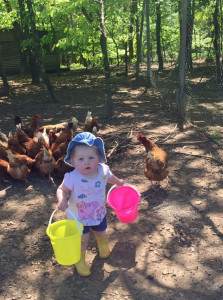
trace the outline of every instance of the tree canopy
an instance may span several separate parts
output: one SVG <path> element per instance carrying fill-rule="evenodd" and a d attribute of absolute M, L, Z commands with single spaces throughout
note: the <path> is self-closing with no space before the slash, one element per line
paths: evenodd
<path fill-rule="evenodd" d="M 40 33 L 41 50 L 44 54 L 45 45 L 50 45 L 52 50 L 57 51 L 62 55 L 66 55 L 68 59 L 68 65 L 79 61 L 84 62 L 91 66 L 102 64 L 102 54 L 100 46 L 100 8 L 97 0 L 52 0 L 48 1 L 44 0 L 32 0 L 35 15 L 36 27 Z M 124 47 L 124 43 L 133 37 L 133 43 L 134 53 L 136 53 L 136 33 L 135 22 L 137 17 L 141 18 L 141 12 L 143 8 L 143 1 L 135 0 L 137 9 L 132 17 L 131 4 L 129 0 L 104 0 L 105 12 L 105 21 L 107 33 L 108 53 L 110 61 L 117 63 L 117 59 L 123 59 L 125 52 Z M 179 54 L 180 30 L 179 14 L 181 1 L 156 0 L 150 0 L 150 7 L 151 54 L 151 60 L 157 60 L 156 45 L 156 23 L 157 13 L 156 8 L 159 4 L 161 17 L 161 26 L 160 37 L 163 57 L 165 61 L 172 60 L 176 60 Z M 213 17 L 216 1 L 212 0 L 193 0 L 194 4 L 194 13 L 192 38 L 192 58 L 214 58 L 214 53 L 213 43 L 214 30 Z M 0 0 L 0 30 L 12 29 L 16 23 L 21 24 L 19 5 L 17 0 Z M 142 33 L 142 50 L 143 58 L 146 58 L 146 29 L 144 25 Z M 219 1 L 219 8 L 221 11 L 218 16 L 220 25 L 220 45 L 222 45 L 222 8 L 221 1 Z M 22 40 L 21 46 L 24 50 L 33 40 Z M 27 5 L 27 1 L 24 1 L 26 14 L 28 12 Z M 26 21 L 30 29 L 28 17 L 26 17 Z M 133 31 L 131 33 L 129 28 L 132 24 Z"/>

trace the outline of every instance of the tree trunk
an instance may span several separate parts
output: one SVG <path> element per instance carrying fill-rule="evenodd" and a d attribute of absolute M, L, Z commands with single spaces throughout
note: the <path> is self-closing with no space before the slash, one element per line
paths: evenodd
<path fill-rule="evenodd" d="M 129 61 L 131 61 L 132 60 L 134 56 L 133 41 L 133 31 L 134 27 L 133 26 L 135 22 L 134 23 L 135 17 L 135 15 L 137 11 L 137 0 L 132 0 L 131 7 L 130 23 L 129 30 Z"/>
<path fill-rule="evenodd" d="M 31 30 L 31 34 L 34 41 L 35 46 L 32 48 L 35 48 L 31 50 L 33 50 L 33 55 L 32 59 L 35 61 L 34 65 L 36 65 L 36 69 L 35 71 L 36 73 L 40 73 L 40 43 L 38 33 L 36 29 L 35 17 L 33 9 L 32 0 L 26 0 L 28 11 L 30 24 Z"/>
<path fill-rule="evenodd" d="M 128 74 L 128 46 L 127 42 L 128 41 L 124 42 L 125 50 L 125 72 L 127 76 Z"/>
<path fill-rule="evenodd" d="M 186 40 L 186 46 L 187 52 L 186 63 L 186 67 L 189 71 L 191 63 L 190 61 L 191 51 L 190 47 L 191 45 L 190 41 L 191 35 L 191 18 L 192 20 L 191 11 L 191 0 L 189 0 L 187 12 L 187 23 Z"/>
<path fill-rule="evenodd" d="M 221 26 L 220 29 L 221 45 L 221 51 L 223 51 L 223 13 L 222 4 L 222 0 L 220 0 L 220 12 L 221 18 L 220 16 L 221 23 L 220 21 Z M 223 66 L 223 52 L 221 52 L 221 57 L 222 55 L 221 61 Z"/>
<path fill-rule="evenodd" d="M 163 39 L 162 38 L 162 42 L 163 56 L 165 62 L 166 60 L 166 56 L 165 47 L 165 43 Z"/>
<path fill-rule="evenodd" d="M 9 94 L 9 87 L 7 78 L 5 72 L 3 64 L 2 54 L 1 49 L 1 45 L 0 48 L 0 76 L 2 77 L 3 85 L 3 94 L 4 96 L 8 96 Z"/>
<path fill-rule="evenodd" d="M 113 103 L 111 95 L 110 84 L 110 69 L 108 57 L 107 46 L 107 39 L 105 25 L 104 7 L 104 3 L 103 0 L 100 0 L 101 13 L 100 24 L 101 33 L 100 37 L 100 41 L 103 57 L 103 61 L 105 72 L 106 87 L 107 101 L 107 114 L 108 118 L 111 118 L 113 114 Z"/>
<path fill-rule="evenodd" d="M 94 40 L 92 40 L 92 54 L 93 58 L 95 55 L 95 51 Z"/>
<path fill-rule="evenodd" d="M 38 84 L 40 83 L 40 79 L 39 70 L 36 61 L 35 57 L 32 52 L 32 50 L 30 46 L 26 47 L 28 48 L 29 61 L 31 73 L 32 81 L 33 84 Z M 29 29 L 26 17 L 26 12 L 24 0 L 18 0 L 19 4 L 20 12 L 20 16 L 22 28 L 24 31 L 23 35 L 23 39 L 27 39 L 26 40 L 30 39 Z"/>
<path fill-rule="evenodd" d="M 104 6 L 104 1 L 100 0 L 100 6 L 101 10 L 100 17 L 100 41 L 103 57 L 103 62 L 105 73 L 106 86 L 107 102 L 107 118 L 111 118 L 113 114 L 113 103 L 111 95 L 110 82 L 110 69 L 108 57 L 107 46 L 107 38 L 105 26 Z M 82 5 L 82 12 L 88 21 L 91 23 L 94 22 L 92 18 L 86 10 Z"/>
<path fill-rule="evenodd" d="M 117 62 L 118 67 L 120 63 L 119 58 L 119 51 L 117 46 L 116 48 L 116 52 Z"/>
<path fill-rule="evenodd" d="M 40 84 L 40 76 L 39 67 L 38 67 L 35 55 L 33 55 L 32 51 L 30 51 L 29 56 L 29 61 L 31 74 L 32 80 L 32 84 L 38 84 L 36 85 Z"/>
<path fill-rule="evenodd" d="M 194 39 L 195 47 L 196 61 L 198 58 L 198 52 L 197 47 L 198 49 L 196 36 L 196 31 L 194 28 L 194 34 L 193 32 L 194 36 Z"/>
<path fill-rule="evenodd" d="M 141 50 L 140 39 L 140 34 L 139 21 L 139 17 L 137 14 L 136 19 L 136 37 L 137 47 L 136 51 L 137 55 L 136 66 L 136 78 L 137 82 L 139 80 L 140 64 L 140 54 Z"/>
<path fill-rule="evenodd" d="M 139 17 L 137 14 L 136 21 L 136 29 L 137 47 L 137 53 L 136 70 L 136 78 L 137 82 L 139 79 L 140 69 L 141 58 L 142 40 L 143 26 L 144 20 L 144 14 L 145 0 L 144 0 L 143 5 L 143 6 L 141 14 L 141 18 L 140 27 L 139 24 Z"/>
<path fill-rule="evenodd" d="M 50 80 L 45 71 L 45 69 L 42 63 L 40 61 L 40 74 L 49 92 L 51 96 L 53 101 L 55 102 L 59 102 L 59 100 L 56 95 L 55 92 L 54 88 Z"/>
<path fill-rule="evenodd" d="M 119 60 L 119 52 L 118 45 L 114 37 L 114 34 L 112 29 L 112 32 L 108 32 L 111 38 L 115 45 L 116 51 L 117 65 L 119 66 L 120 61 Z"/>
<path fill-rule="evenodd" d="M 194 23 L 195 5 L 195 0 L 193 0 L 192 5 L 191 7 L 191 0 L 189 2 L 188 11 L 188 15 L 187 32 L 187 39 L 186 43 L 187 53 L 187 67 L 190 71 L 193 67 L 192 62 L 192 46 L 193 28 Z"/>
<path fill-rule="evenodd" d="M 26 0 L 27 4 L 31 29 L 32 36 L 35 44 L 34 54 L 35 64 L 37 67 L 36 73 L 38 71 L 46 85 L 49 92 L 54 102 L 58 102 L 54 89 L 46 73 L 43 65 L 40 59 L 40 42 L 38 33 L 36 29 L 35 14 L 34 15 L 32 0 Z"/>
<path fill-rule="evenodd" d="M 151 69 L 151 52 L 150 35 L 150 0 L 145 0 L 146 2 L 146 21 L 147 43 L 147 71 L 146 84 L 146 88 L 150 88 L 152 84 L 151 83 L 151 79 L 150 75 Z"/>
<path fill-rule="evenodd" d="M 157 48 L 157 52 L 159 67 L 158 71 L 163 71 L 163 60 L 161 46 L 161 37 L 160 39 L 161 31 L 161 12 L 159 0 L 156 0 L 156 32 Z"/>
<path fill-rule="evenodd" d="M 12 10 L 11 4 L 9 0 L 3 0 L 7 9 L 7 11 L 9 14 Z"/>
<path fill-rule="evenodd" d="M 219 37 L 219 24 L 218 20 L 219 10 L 219 0 L 216 0 L 215 7 L 214 16 L 213 14 L 214 30 L 214 46 L 216 62 L 216 69 L 217 81 L 220 82 L 222 81 L 222 73 L 220 59 L 220 54 Z"/>
<path fill-rule="evenodd" d="M 194 26 L 195 10 L 195 0 L 193 0 L 192 5 L 191 21 L 191 29 L 190 34 L 191 32 L 190 43 L 190 67 L 191 69 L 193 68 L 192 51 L 192 46 L 193 36 Z"/>
<path fill-rule="evenodd" d="M 178 126 L 180 130 L 183 130 L 183 127 L 185 119 L 185 90 L 184 92 L 185 86 L 185 81 L 186 61 L 186 45 L 187 25 L 187 14 L 189 2 L 191 0 L 185 0 L 183 1 L 182 2 L 182 10 L 181 26 L 180 43 L 179 64 L 179 81 L 177 95 L 177 110 L 178 122 Z"/>
<path fill-rule="evenodd" d="M 140 60 L 140 64 L 142 60 L 142 41 L 143 31 L 144 21 L 145 5 L 145 0 L 143 2 L 143 9 L 141 15 L 141 19 L 140 34 L 140 51 L 139 55 L 140 54 L 139 58 Z"/>
<path fill-rule="evenodd" d="M 199 31 L 199 59 L 201 59 L 201 48 L 202 42 L 201 35 L 201 31 Z"/>

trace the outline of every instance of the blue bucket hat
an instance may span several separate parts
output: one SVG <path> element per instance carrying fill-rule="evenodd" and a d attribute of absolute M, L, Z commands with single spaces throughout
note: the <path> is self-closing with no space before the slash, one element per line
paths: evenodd
<path fill-rule="evenodd" d="M 96 137 L 91 133 L 87 132 L 84 132 L 77 134 L 68 145 L 67 152 L 67 154 L 64 160 L 66 163 L 72 166 L 71 158 L 70 156 L 73 149 L 76 145 L 81 144 L 85 144 L 89 146 L 96 146 L 99 152 L 101 158 L 101 162 L 105 163 L 107 160 L 106 161 L 106 156 L 104 148 L 104 144 L 102 139 L 98 137 Z"/>

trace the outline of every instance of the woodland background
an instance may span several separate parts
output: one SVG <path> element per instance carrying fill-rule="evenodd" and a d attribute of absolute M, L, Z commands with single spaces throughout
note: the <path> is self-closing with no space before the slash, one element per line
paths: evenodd
<path fill-rule="evenodd" d="M 182 123 L 185 119 L 185 108 L 194 95 L 194 81 L 190 78 L 195 68 L 198 74 L 196 82 L 196 87 L 214 79 L 219 89 L 222 90 L 222 60 L 223 30 L 222 1 L 218 0 L 152 1 L 146 0 L 142 1 L 134 0 L 130 1 L 118 0 L 66 1 L 0 0 L 0 30 L 13 30 L 19 41 L 23 70 L 30 70 L 33 84 L 39 84 L 41 76 L 55 102 L 59 100 L 54 87 L 45 71 L 41 58 L 46 52 L 57 55 L 60 59 L 60 70 L 69 70 L 73 68 L 84 67 L 88 70 L 100 69 L 104 72 L 107 98 L 107 114 L 109 118 L 113 115 L 111 83 L 110 82 L 111 74 L 114 70 L 117 76 L 128 75 L 130 64 L 133 68 L 134 76 L 138 85 L 148 87 L 158 87 L 163 95 L 164 106 L 168 105 L 168 95 L 176 99 L 178 120 Z M 162 91 L 162 87 L 158 86 L 158 75 L 172 69 L 169 75 L 175 82 L 174 88 L 168 87 L 168 91 Z M 3 80 L 4 92 L 7 96 L 9 92 L 9 86 L 4 69 L 5 61 L 0 53 L 0 72 Z M 146 63 L 144 69 L 146 76 L 142 80 L 142 62 Z M 154 71 L 150 66 L 153 62 L 159 64 Z M 120 65 L 123 69 L 122 73 L 115 71 Z"/>

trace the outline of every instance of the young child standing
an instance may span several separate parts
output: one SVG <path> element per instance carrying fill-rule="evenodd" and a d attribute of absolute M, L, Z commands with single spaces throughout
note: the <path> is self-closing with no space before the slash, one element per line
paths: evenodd
<path fill-rule="evenodd" d="M 110 254 L 109 244 L 106 234 L 107 222 L 105 202 L 105 188 L 107 183 L 114 184 L 120 186 L 124 184 L 124 180 L 118 178 L 112 174 L 109 168 L 106 164 L 106 157 L 104 149 L 104 145 L 102 139 L 94 136 L 92 133 L 84 132 L 75 136 L 68 146 L 65 162 L 75 167 L 73 171 L 65 174 L 64 179 L 62 183 L 57 190 L 58 208 L 64 212 L 68 207 L 82 224 L 83 224 L 84 228 L 82 237 L 81 258 L 79 262 L 75 264 L 78 274 L 82 276 L 89 276 L 91 273 L 89 268 L 85 261 L 85 254 L 89 239 L 89 232 L 92 231 L 96 239 L 99 250 L 99 256 L 102 258 L 107 258 Z M 72 220 L 72 218 L 67 211 L 67 218 Z M 69 201 L 68 199 L 69 193 L 70 194 Z"/>

